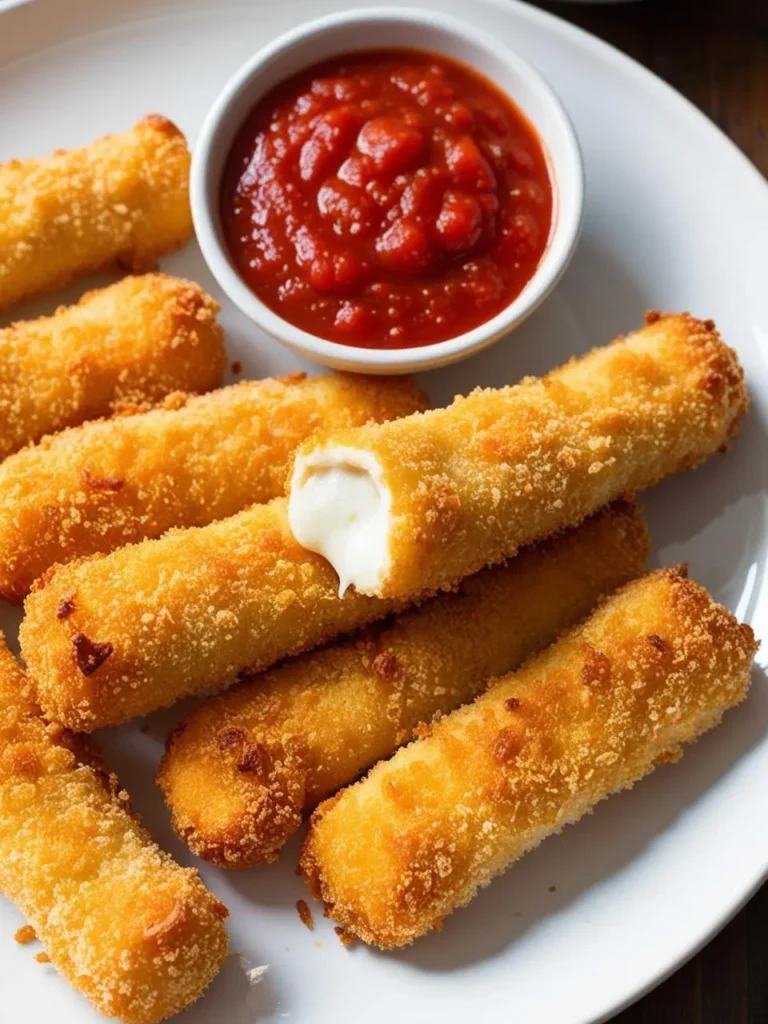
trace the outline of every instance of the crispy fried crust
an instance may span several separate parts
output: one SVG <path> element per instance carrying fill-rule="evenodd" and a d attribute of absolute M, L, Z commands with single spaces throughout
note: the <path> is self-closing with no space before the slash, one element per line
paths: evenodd
<path fill-rule="evenodd" d="M 72 151 L 59 150 L 41 159 L 14 160 L 0 165 L 0 310 L 30 295 L 58 288 L 79 274 L 118 264 L 136 273 L 152 269 L 157 257 L 184 244 L 193 234 L 188 193 L 190 155 L 183 135 L 170 121 L 159 115 L 150 115 L 122 134 L 103 137 L 87 147 Z"/>
<path fill-rule="evenodd" d="M 103 1014 L 134 1024 L 152 1024 L 183 1010 L 200 996 L 219 969 L 227 950 L 224 906 L 205 889 L 196 871 L 179 867 L 155 845 L 126 808 L 125 797 L 107 785 L 95 749 L 62 733 L 60 727 L 44 725 L 26 692 L 23 674 L 3 643 L 0 653 L 0 891 L 17 905 L 44 944 L 49 961 Z"/>
<path fill-rule="evenodd" d="M 380 378 L 335 374 L 309 378 L 299 373 L 290 377 L 244 382 L 203 396 L 189 397 L 179 393 L 167 397 L 164 407 L 140 414 L 91 423 L 43 439 L 39 445 L 21 450 L 0 465 L 0 596 L 21 602 L 34 580 L 50 566 L 160 535 L 175 526 L 202 526 L 284 493 L 288 465 L 294 448 L 320 426 L 353 426 L 408 414 L 427 406 L 426 397 L 409 378 Z"/>
<path fill-rule="evenodd" d="M 340 600 L 336 575 L 326 561 L 297 545 L 288 526 L 285 498 L 280 498 L 205 527 L 171 531 L 162 537 L 48 570 L 25 601 L 25 616 L 20 629 L 22 654 L 35 685 L 37 698 L 46 715 L 77 731 L 89 732 L 171 704 L 185 695 L 226 686 L 241 669 L 262 670 L 284 656 L 306 650 L 333 637 L 385 616 L 394 604 L 350 593 Z"/>
<path fill-rule="evenodd" d="M 652 315 L 644 328 L 563 366 L 541 379 L 530 378 L 511 388 L 478 390 L 448 406 L 388 424 L 315 435 L 297 451 L 297 458 L 330 447 L 357 448 L 370 454 L 381 468 L 382 478 L 391 493 L 390 563 L 376 589 L 377 596 L 405 599 L 411 595 L 448 587 L 467 575 L 514 554 L 518 547 L 578 522 L 608 502 L 636 492 L 681 469 L 695 466 L 728 443 L 748 405 L 742 370 L 735 353 L 722 342 L 711 321 L 702 322 L 688 315 Z"/>
<path fill-rule="evenodd" d="M 276 859 L 283 844 L 297 828 L 304 813 L 409 739 L 415 726 L 475 698 L 489 676 L 509 671 L 587 614 L 599 598 L 640 573 L 648 550 L 648 536 L 637 506 L 623 505 L 602 512 L 576 529 L 523 552 L 508 565 L 486 570 L 463 582 L 460 592 L 440 597 L 380 628 L 370 629 L 348 641 L 299 658 L 204 702 L 172 735 L 158 776 L 178 831 L 195 853 L 222 867 L 244 867 Z"/>
<path fill-rule="evenodd" d="M 204 392 L 220 384 L 225 364 L 222 333 L 216 322 L 217 304 L 195 283 L 158 273 L 122 279 L 112 286 L 86 293 L 76 305 L 60 308 L 53 316 L 19 322 L 0 332 L 0 459 L 47 434 L 109 414 L 132 404 L 157 402 L 176 391 Z"/>
<path fill-rule="evenodd" d="M 757 646 L 751 629 L 736 620 L 679 570 L 661 570 L 629 584 L 595 611 L 590 619 L 512 675 L 500 678 L 477 701 L 434 724 L 421 738 L 376 766 L 365 779 L 318 807 L 302 852 L 301 870 L 313 894 L 325 901 L 327 913 L 361 940 L 386 948 L 402 946 L 440 926 L 444 917 L 473 898 L 476 891 L 548 836 L 580 817 L 607 795 L 633 785 L 659 763 L 678 757 L 682 746 L 719 722 L 722 712 L 742 700 L 748 690 L 751 662 Z"/>

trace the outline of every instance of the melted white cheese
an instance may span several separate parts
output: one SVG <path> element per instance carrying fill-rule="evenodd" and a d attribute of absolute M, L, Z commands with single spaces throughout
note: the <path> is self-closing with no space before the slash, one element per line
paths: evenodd
<path fill-rule="evenodd" d="M 340 597 L 351 584 L 362 593 L 375 593 L 389 564 L 389 537 L 391 522 L 391 495 L 383 480 L 380 466 L 371 452 L 339 447 L 316 451 L 305 457 L 297 457 L 292 479 L 288 510 L 289 524 L 296 540 L 304 547 L 325 557 L 338 574 Z"/>

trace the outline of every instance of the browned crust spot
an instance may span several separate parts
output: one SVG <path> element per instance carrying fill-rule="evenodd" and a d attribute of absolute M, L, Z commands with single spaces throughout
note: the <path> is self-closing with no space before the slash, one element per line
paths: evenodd
<path fill-rule="evenodd" d="M 246 736 L 243 730 L 238 728 L 231 728 L 225 730 L 218 735 L 218 747 L 222 752 L 227 750 L 242 743 L 246 740 Z"/>
<path fill-rule="evenodd" d="M 374 673 L 384 680 L 392 680 L 397 676 L 398 670 L 398 662 L 394 653 L 390 651 L 383 651 L 374 658 L 372 665 Z"/>
<path fill-rule="evenodd" d="M 501 764 L 508 764 L 515 760 L 522 748 L 523 742 L 523 738 L 518 729 L 511 727 L 505 727 L 496 735 L 491 745 L 491 755 Z"/>
<path fill-rule="evenodd" d="M 107 478 L 93 477 L 88 466 L 83 471 L 83 478 L 86 488 L 91 491 L 102 492 L 117 492 L 121 490 L 125 484 L 125 480 L 121 478 Z"/>
<path fill-rule="evenodd" d="M 78 633 L 71 639 L 75 650 L 75 661 L 80 672 L 85 676 L 91 676 L 112 655 L 114 648 L 110 642 L 97 642 L 92 640 L 83 633 Z"/>
<path fill-rule="evenodd" d="M 582 680 L 585 686 L 592 688 L 605 688 L 611 683 L 611 664 L 609 658 L 601 651 L 591 645 L 587 645 L 586 659 L 581 670 Z"/>
<path fill-rule="evenodd" d="M 261 744 L 256 743 L 249 748 L 242 759 L 237 766 L 238 771 L 252 773 L 264 778 L 268 775 L 270 766 L 270 759 L 268 750 Z"/>

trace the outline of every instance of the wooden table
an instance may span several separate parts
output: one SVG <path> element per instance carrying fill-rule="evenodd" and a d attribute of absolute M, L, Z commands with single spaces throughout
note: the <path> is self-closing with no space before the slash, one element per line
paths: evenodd
<path fill-rule="evenodd" d="M 541 6 L 603 38 L 650 68 L 704 110 L 740 147 L 768 177 L 768 0 L 644 0 L 636 3 L 610 5 L 539 2 Z M 653 992 L 614 1019 L 614 1024 L 766 1024 L 768 1020 L 768 884 L 705 949 Z M 768 802 L 755 812 L 768 813 Z"/>

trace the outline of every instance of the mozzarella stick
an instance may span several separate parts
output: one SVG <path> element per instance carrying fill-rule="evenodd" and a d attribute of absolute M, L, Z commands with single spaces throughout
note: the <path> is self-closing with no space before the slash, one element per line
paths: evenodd
<path fill-rule="evenodd" d="M 717 724 L 725 710 L 743 700 L 748 688 L 751 662 L 757 647 L 751 628 L 738 622 L 679 569 L 657 571 L 631 583 L 600 606 L 587 621 L 511 675 L 500 677 L 478 701 L 423 729 L 422 737 L 373 769 L 365 779 L 322 804 L 315 813 L 301 856 L 301 870 L 313 894 L 325 902 L 326 912 L 348 932 L 382 948 L 402 947 L 442 924 L 444 918 L 543 839 L 580 818 L 607 795 L 632 786 L 658 764 L 679 758 L 682 746 Z"/>
<path fill-rule="evenodd" d="M 202 526 L 284 493 L 291 455 L 298 444 L 320 426 L 349 426 L 404 415 L 426 407 L 426 396 L 408 378 L 374 378 L 336 374 L 310 378 L 298 373 L 289 378 L 248 381 L 198 397 L 171 395 L 164 407 L 141 414 L 87 424 L 44 439 L 38 446 L 25 448 L 0 464 L 0 596 L 12 601 L 22 601 L 34 580 L 50 566 L 160 535 L 173 526 Z"/>
<path fill-rule="evenodd" d="M 112 413 L 131 404 L 157 402 L 174 391 L 205 392 L 220 384 L 225 364 L 222 333 L 214 318 L 219 306 L 196 284 L 159 273 L 125 278 L 114 285 L 87 293 L 76 305 L 60 308 L 54 315 L 31 321 L 22 321 L 0 331 L 0 459 L 45 435 Z"/>
<path fill-rule="evenodd" d="M 76 759 L 70 739 L 56 726 L 46 726 L 31 703 L 21 671 L 3 643 L 0 653 L 0 892 L 15 903 L 29 921 L 55 968 L 105 1016 L 134 1024 L 154 1024 L 184 1009 L 199 997 L 217 973 L 227 950 L 226 908 L 206 889 L 195 870 L 181 868 L 156 846 L 127 809 L 125 793 L 110 793 L 97 769 Z"/>
<path fill-rule="evenodd" d="M 370 426 L 315 436 L 298 449 L 290 490 L 289 522 L 299 543 L 327 557 L 339 575 L 341 593 L 351 584 L 362 593 L 401 598 L 448 587 L 463 577 L 513 555 L 519 547 L 579 521 L 608 502 L 632 494 L 683 468 L 693 467 L 727 444 L 748 404 L 742 370 L 733 351 L 722 342 L 713 324 L 684 315 L 650 315 L 646 326 L 611 345 L 574 360 L 542 379 L 530 378 L 511 388 L 478 390 L 447 407 L 380 426 Z"/>
<path fill-rule="evenodd" d="M 40 159 L 14 160 L 0 165 L 0 310 L 31 295 L 61 287 L 77 275 L 116 264 L 138 273 L 152 268 L 158 256 L 182 246 L 193 234 L 188 193 L 190 156 L 183 134 L 167 118 L 150 114 L 125 133 L 103 137 L 87 147 L 71 151 L 60 150 Z"/>
<path fill-rule="evenodd" d="M 206 701 L 173 732 L 158 776 L 178 832 L 196 854 L 222 867 L 243 867 L 274 860 L 307 811 L 409 739 L 415 726 L 476 698 L 489 677 L 511 670 L 589 612 L 599 598 L 642 572 L 649 538 L 637 506 L 625 505 L 605 510 L 572 531 L 528 549 L 506 565 L 488 569 L 464 581 L 456 594 L 443 595 L 387 625 L 287 663 Z"/>
<path fill-rule="evenodd" d="M 340 601 L 335 573 L 325 560 L 296 544 L 288 527 L 284 497 L 204 527 L 171 531 L 162 537 L 48 570 L 36 583 L 26 602 L 20 633 L 22 653 L 35 686 L 37 698 L 48 717 L 81 732 L 117 723 L 171 704 L 185 696 L 229 684 L 240 670 L 262 671 L 284 656 L 300 652 L 387 615 L 394 603 L 351 593 Z"/>

